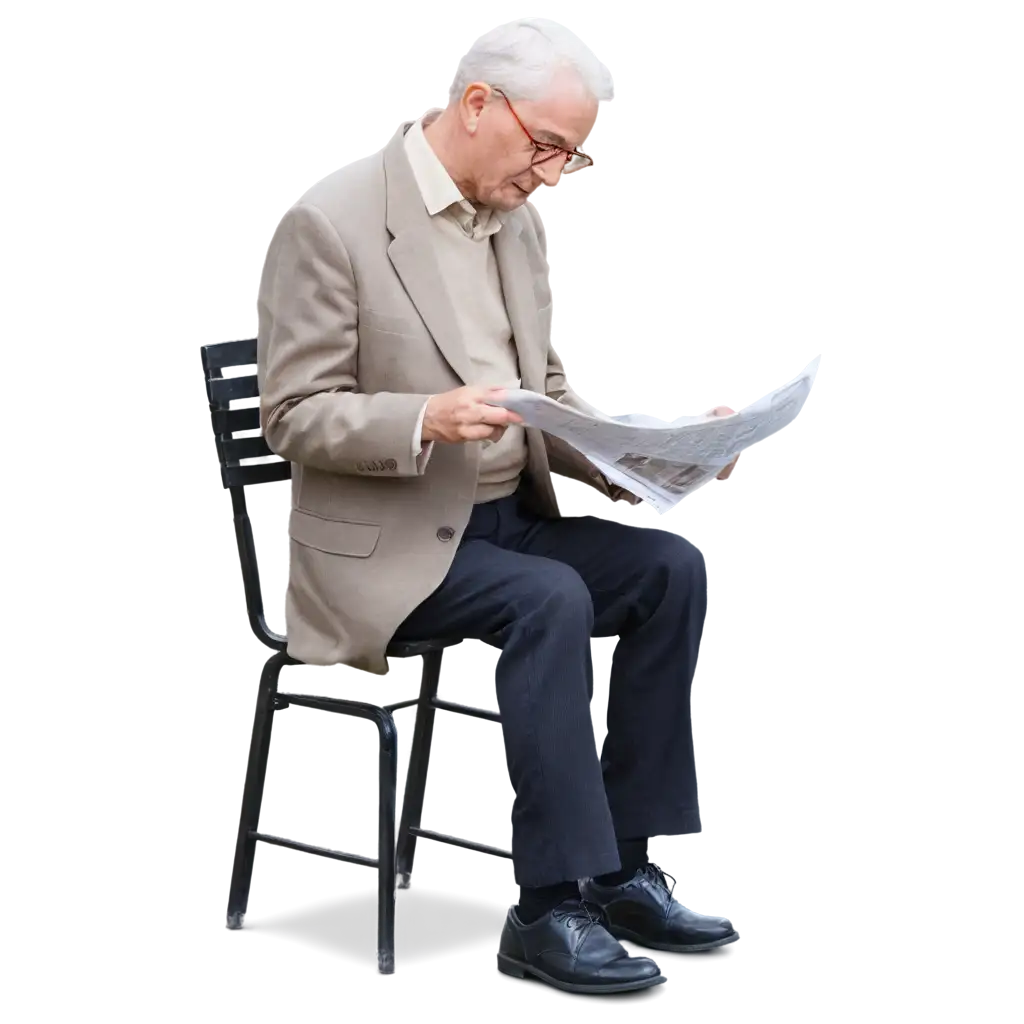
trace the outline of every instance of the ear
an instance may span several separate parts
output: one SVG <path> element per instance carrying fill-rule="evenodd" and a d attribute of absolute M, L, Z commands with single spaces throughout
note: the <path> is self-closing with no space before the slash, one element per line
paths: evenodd
<path fill-rule="evenodd" d="M 486 82 L 473 82 L 466 87 L 460 105 L 460 119 L 463 125 L 470 134 L 474 134 L 477 130 L 479 119 L 493 91 Z"/>

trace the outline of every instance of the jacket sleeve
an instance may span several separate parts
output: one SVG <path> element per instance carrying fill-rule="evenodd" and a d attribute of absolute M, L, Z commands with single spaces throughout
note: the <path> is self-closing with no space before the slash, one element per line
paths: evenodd
<path fill-rule="evenodd" d="M 380 392 L 369 395 L 358 391 L 358 303 L 355 277 L 349 256 L 332 224 L 317 207 L 299 204 L 286 213 L 272 239 L 263 272 L 258 299 L 258 365 L 261 428 L 271 449 L 290 461 L 337 473 L 383 477 L 405 477 L 423 474 L 432 446 L 425 445 L 419 454 L 411 442 L 428 395 Z"/>

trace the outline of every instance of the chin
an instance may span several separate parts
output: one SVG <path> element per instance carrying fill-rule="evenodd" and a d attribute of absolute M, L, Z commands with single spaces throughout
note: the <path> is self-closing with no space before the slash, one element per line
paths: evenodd
<path fill-rule="evenodd" d="M 514 210 L 519 208 L 525 204 L 531 196 L 510 182 L 508 187 L 501 192 L 496 198 L 500 199 L 502 209 L 507 210 Z"/>

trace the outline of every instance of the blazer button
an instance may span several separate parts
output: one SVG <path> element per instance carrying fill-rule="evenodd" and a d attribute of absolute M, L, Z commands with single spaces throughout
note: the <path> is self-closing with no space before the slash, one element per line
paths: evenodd
<path fill-rule="evenodd" d="M 436 535 L 439 540 L 443 542 L 448 542 L 454 537 L 455 531 L 451 528 L 446 526 L 438 529 Z"/>

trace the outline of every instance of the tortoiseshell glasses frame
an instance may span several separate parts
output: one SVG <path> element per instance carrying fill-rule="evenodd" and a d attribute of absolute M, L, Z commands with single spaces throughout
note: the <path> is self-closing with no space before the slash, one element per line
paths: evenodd
<path fill-rule="evenodd" d="M 577 149 L 568 149 L 552 143 L 542 142 L 534 138 L 518 116 L 507 96 L 499 89 L 492 86 L 492 90 L 503 98 L 514 118 L 535 148 L 537 154 L 545 154 L 531 161 L 531 167 L 560 158 L 565 161 L 561 173 L 570 174 L 593 165 L 593 159 Z"/>

